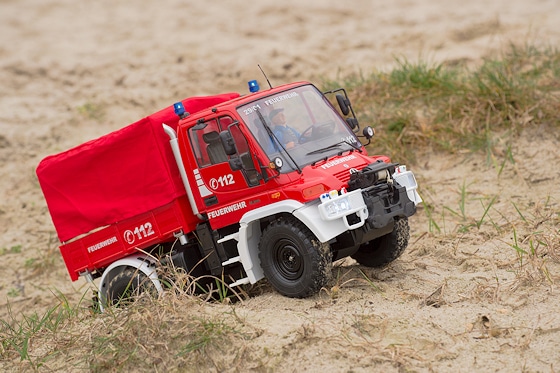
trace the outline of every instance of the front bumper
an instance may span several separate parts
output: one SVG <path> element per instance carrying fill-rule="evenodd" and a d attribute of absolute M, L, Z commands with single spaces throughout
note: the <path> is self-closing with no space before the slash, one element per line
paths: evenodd
<path fill-rule="evenodd" d="M 362 230 L 365 236 L 376 236 L 375 231 L 384 231 L 391 227 L 395 217 L 408 217 L 416 213 L 416 202 L 409 199 L 409 190 L 416 191 L 417 184 L 412 176 L 413 183 L 404 186 L 389 178 L 382 181 L 378 180 L 374 183 L 362 188 L 355 188 L 349 192 L 341 191 L 334 191 L 323 195 L 319 201 L 305 205 L 292 213 L 308 227 L 309 227 L 321 242 L 326 242 L 347 231 Z"/>
<path fill-rule="evenodd" d="M 375 229 L 382 228 L 393 222 L 395 217 L 408 217 L 413 215 L 416 211 L 416 204 L 409 198 L 406 187 L 396 184 L 379 184 L 367 190 L 361 191 L 369 213 L 367 220 L 371 227 Z"/>

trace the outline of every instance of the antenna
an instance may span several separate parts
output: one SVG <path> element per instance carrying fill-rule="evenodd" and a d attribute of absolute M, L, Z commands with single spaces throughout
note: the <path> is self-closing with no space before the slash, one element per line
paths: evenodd
<path fill-rule="evenodd" d="M 263 70 L 260 65 L 261 64 L 256 65 L 258 66 L 266 80 L 271 90 L 273 88 L 268 78 Z"/>

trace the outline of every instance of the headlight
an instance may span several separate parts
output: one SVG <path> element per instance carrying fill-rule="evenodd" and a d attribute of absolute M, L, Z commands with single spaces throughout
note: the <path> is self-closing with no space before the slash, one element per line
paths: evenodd
<path fill-rule="evenodd" d="M 327 215 L 326 218 L 329 219 L 335 218 L 344 215 L 344 213 L 351 210 L 351 206 L 350 201 L 346 198 L 340 198 L 328 201 L 325 205 L 325 211 Z"/>
<path fill-rule="evenodd" d="M 334 220 L 360 211 L 366 209 L 366 207 L 360 190 L 350 192 L 337 195 L 339 194 L 335 191 L 321 195 L 321 203 L 318 205 L 321 217 L 325 220 Z"/>
<path fill-rule="evenodd" d="M 422 202 L 422 198 L 420 196 L 417 191 L 418 185 L 413 173 L 411 171 L 407 171 L 406 166 L 402 165 L 397 168 L 392 176 L 395 181 L 400 185 L 406 188 L 407 194 L 410 200 L 417 205 Z"/>

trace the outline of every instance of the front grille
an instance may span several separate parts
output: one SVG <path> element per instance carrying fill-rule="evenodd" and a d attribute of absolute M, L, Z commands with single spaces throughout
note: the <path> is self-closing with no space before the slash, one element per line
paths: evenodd
<path fill-rule="evenodd" d="M 349 170 L 359 171 L 363 169 L 366 165 L 367 164 L 364 164 L 357 167 L 352 168 L 348 168 L 333 174 L 337 179 L 346 184 L 349 180 L 351 175 L 351 171 Z"/>
<path fill-rule="evenodd" d="M 334 176 L 339 180 L 344 183 L 347 183 L 350 178 L 351 174 L 350 173 L 350 169 L 345 169 L 341 171 L 334 174 L 333 176 Z"/>

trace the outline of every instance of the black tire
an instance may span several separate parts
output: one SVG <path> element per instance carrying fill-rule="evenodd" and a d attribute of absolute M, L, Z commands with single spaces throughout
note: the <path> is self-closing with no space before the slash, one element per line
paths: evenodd
<path fill-rule="evenodd" d="M 107 304 L 115 306 L 124 306 L 131 303 L 136 298 L 142 294 L 147 293 L 156 296 L 157 294 L 157 289 L 151 280 L 141 271 L 135 268 L 130 267 L 126 267 L 113 278 L 112 278 L 107 287 Z"/>
<path fill-rule="evenodd" d="M 408 245 L 410 233 L 407 217 L 403 218 L 396 218 L 393 231 L 390 233 L 361 245 L 357 252 L 351 256 L 360 264 L 367 267 L 382 267 L 392 262 L 402 255 Z"/>
<path fill-rule="evenodd" d="M 276 291 L 285 296 L 296 298 L 303 298 L 318 293 L 327 283 L 331 276 L 332 254 L 328 243 L 321 243 L 307 227 L 297 219 L 289 217 L 276 219 L 263 230 L 259 245 L 259 256 L 265 276 Z"/>

